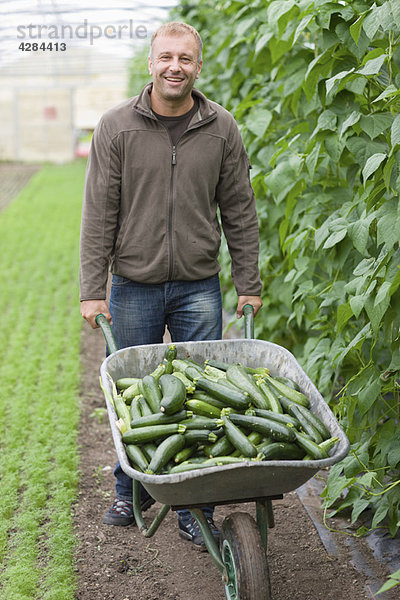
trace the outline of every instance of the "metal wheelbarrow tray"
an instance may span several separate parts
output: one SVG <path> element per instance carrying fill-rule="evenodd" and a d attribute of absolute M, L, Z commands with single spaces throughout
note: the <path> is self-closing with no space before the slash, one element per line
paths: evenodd
<path fill-rule="evenodd" d="M 207 358 L 231 363 L 238 362 L 251 367 L 268 367 L 272 376 L 285 376 L 295 381 L 310 401 L 310 408 L 326 425 L 332 436 L 337 436 L 339 441 L 328 458 L 321 460 L 300 460 L 246 461 L 242 463 L 207 468 L 174 474 L 152 475 L 145 474 L 132 468 L 127 457 L 116 422 L 117 418 L 114 408 L 106 397 L 107 408 L 114 442 L 120 464 L 125 473 L 142 484 L 153 498 L 164 504 L 174 506 L 196 506 L 209 503 L 225 503 L 277 496 L 298 488 L 320 470 L 341 461 L 349 452 L 349 442 L 334 415 L 321 395 L 291 353 L 279 345 L 265 341 L 250 339 L 236 339 L 232 340 L 176 343 L 178 357 L 189 357 L 202 364 Z M 104 387 L 112 396 L 112 389 L 108 374 L 115 381 L 123 377 L 142 377 L 151 372 L 162 360 L 168 344 L 153 344 L 155 345 L 137 346 L 118 350 L 105 359 L 101 367 L 101 377 Z"/>

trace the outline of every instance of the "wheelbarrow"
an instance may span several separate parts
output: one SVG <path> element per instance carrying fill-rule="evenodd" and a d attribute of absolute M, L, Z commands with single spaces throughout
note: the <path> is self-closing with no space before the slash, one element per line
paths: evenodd
<path fill-rule="evenodd" d="M 112 395 L 112 382 L 124 377 L 142 377 L 154 370 L 162 360 L 168 345 L 164 343 L 130 347 L 118 350 L 109 325 L 103 314 L 95 318 L 103 332 L 110 354 L 101 365 L 101 376 L 112 434 L 121 468 L 133 481 L 133 510 L 138 528 L 145 537 L 153 536 L 169 511 L 187 507 L 196 520 L 209 553 L 221 573 L 227 600 L 271 600 L 271 589 L 267 558 L 267 545 L 268 529 L 274 526 L 272 501 L 283 498 L 284 493 L 294 490 L 311 478 L 319 471 L 342 460 L 349 452 L 349 441 L 324 399 L 290 352 L 277 344 L 254 339 L 253 307 L 246 305 L 244 312 L 245 339 L 186 342 L 176 342 L 178 356 L 186 356 L 201 364 L 207 359 L 220 360 L 229 363 L 239 362 L 250 367 L 266 366 L 272 375 L 288 377 L 297 383 L 300 389 L 310 399 L 310 407 L 339 441 L 328 458 L 317 460 L 290 460 L 248 461 L 171 474 L 152 475 L 141 472 L 132 467 L 126 454 L 116 422 L 118 418 L 110 399 Z M 233 512 L 223 521 L 219 547 L 201 510 L 203 506 L 246 503 L 256 503 L 256 519 L 246 512 Z M 140 483 L 162 506 L 150 525 L 145 522 L 140 505 Z"/>

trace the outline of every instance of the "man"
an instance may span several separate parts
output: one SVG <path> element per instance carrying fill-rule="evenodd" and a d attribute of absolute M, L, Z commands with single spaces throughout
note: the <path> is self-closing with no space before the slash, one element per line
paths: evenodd
<path fill-rule="evenodd" d="M 258 226 L 254 197 L 249 178 L 249 162 L 235 121 L 227 111 L 193 88 L 202 68 L 202 43 L 199 33 L 188 24 L 171 22 L 161 26 L 152 37 L 149 70 L 153 81 L 136 97 L 126 101 L 104 114 L 95 130 L 87 167 L 82 219 L 80 280 L 82 316 L 95 328 L 95 317 L 102 312 L 111 324 L 119 348 L 140 344 L 161 343 L 166 324 L 174 341 L 220 339 L 222 334 L 222 314 L 218 258 L 220 242 L 220 228 L 217 215 L 218 207 L 232 260 L 232 278 L 238 294 L 237 316 L 241 318 L 245 304 L 252 304 L 255 314 L 261 306 L 261 283 L 258 268 Z M 115 472 L 117 497 L 103 522 L 125 526 L 133 522 L 131 481 L 117 464 Z M 203 543 L 199 530 L 187 510 L 178 513 L 180 535 L 198 544 Z M 106 287 L 109 265 L 113 274 L 109 307 L 106 301 Z M 203 509 L 216 537 L 218 532 L 212 520 L 213 508 Z M 142 506 L 145 510 L 153 501 L 143 490 Z"/>

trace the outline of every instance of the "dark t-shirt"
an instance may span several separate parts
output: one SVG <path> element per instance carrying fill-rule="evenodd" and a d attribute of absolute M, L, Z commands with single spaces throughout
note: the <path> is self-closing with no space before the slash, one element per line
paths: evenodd
<path fill-rule="evenodd" d="M 182 115 L 176 116 L 168 116 L 160 115 L 154 111 L 155 116 L 166 126 L 169 132 L 172 142 L 175 147 L 180 138 L 186 130 L 192 118 L 198 109 L 198 99 L 194 96 L 194 104 L 192 108 L 186 113 Z"/>

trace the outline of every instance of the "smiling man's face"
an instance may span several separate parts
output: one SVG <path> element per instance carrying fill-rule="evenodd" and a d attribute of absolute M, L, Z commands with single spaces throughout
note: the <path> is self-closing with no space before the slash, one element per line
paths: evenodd
<path fill-rule="evenodd" d="M 157 107 L 165 105 L 170 108 L 176 105 L 186 110 L 188 103 L 192 104 L 191 93 L 194 83 L 201 70 L 202 63 L 198 61 L 199 57 L 199 50 L 195 38 L 190 33 L 181 35 L 160 35 L 153 41 L 152 55 L 149 59 L 149 70 L 153 80 L 152 99 L 156 101 Z"/>

